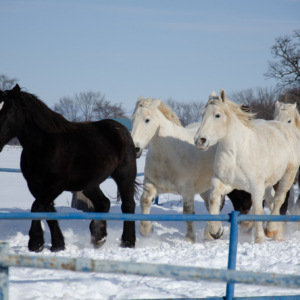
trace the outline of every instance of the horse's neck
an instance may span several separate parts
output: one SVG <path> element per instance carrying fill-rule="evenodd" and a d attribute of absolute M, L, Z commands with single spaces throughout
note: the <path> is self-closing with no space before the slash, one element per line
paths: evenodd
<path fill-rule="evenodd" d="M 174 147 L 178 144 L 178 139 L 183 141 L 187 141 L 191 142 L 192 138 L 190 133 L 184 128 L 168 120 L 161 114 L 159 117 L 159 124 L 158 131 L 150 142 L 151 150 L 154 153 L 158 152 L 160 155 L 165 154 L 167 157 L 170 151 L 174 151 Z"/>
<path fill-rule="evenodd" d="M 227 128 L 227 133 L 225 137 L 219 141 L 219 150 L 224 151 L 232 151 L 235 153 L 237 153 L 244 148 L 243 146 L 248 143 L 248 141 L 247 137 L 253 134 L 252 130 L 240 122 L 235 115 L 234 115 Z"/>
<path fill-rule="evenodd" d="M 29 147 L 31 148 L 33 147 L 38 148 L 39 146 L 42 142 L 44 138 L 47 138 L 47 134 L 40 129 L 38 128 L 34 125 L 27 121 L 25 121 L 23 125 L 21 130 L 17 136 L 24 150 L 25 149 Z"/>

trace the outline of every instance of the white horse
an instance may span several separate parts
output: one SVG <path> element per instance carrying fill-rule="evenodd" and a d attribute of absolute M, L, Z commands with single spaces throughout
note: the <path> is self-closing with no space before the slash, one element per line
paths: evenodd
<path fill-rule="evenodd" d="M 218 143 L 214 166 L 214 174 L 211 182 L 212 188 L 209 200 L 209 214 L 219 214 L 221 196 L 228 193 L 234 189 L 244 190 L 250 193 L 252 197 L 252 214 L 263 214 L 262 203 L 266 188 L 270 188 L 279 182 L 275 195 L 272 215 L 279 215 L 279 211 L 287 192 L 292 185 L 300 162 L 300 149 L 299 134 L 290 126 L 282 122 L 261 120 L 253 122 L 253 114 L 241 110 L 240 106 L 226 99 L 225 92 L 222 88 L 219 97 L 215 97 L 208 102 L 202 113 L 203 118 L 202 123 L 195 137 L 195 143 L 198 149 L 205 151 Z M 255 243 L 261 243 L 266 240 L 261 222 L 255 222 Z M 265 232 L 267 237 L 276 237 L 279 227 L 276 222 L 268 222 Z M 220 222 L 208 222 L 208 230 L 213 235 L 217 235 L 221 229 Z"/>
<path fill-rule="evenodd" d="M 297 103 L 292 104 L 279 102 L 280 101 L 276 101 L 275 106 L 274 119 L 283 122 L 287 123 L 291 125 L 299 132 L 300 132 L 300 117 L 299 113 L 297 109 Z M 295 206 L 293 197 L 290 197 L 288 207 L 289 205 L 289 210 L 291 214 L 298 214 L 300 211 L 300 195 L 299 193 L 298 199 Z M 299 169 L 298 172 L 298 185 L 300 188 L 300 178 Z"/>
<path fill-rule="evenodd" d="M 144 185 L 145 189 L 141 197 L 140 203 L 143 214 L 149 214 L 152 202 L 157 195 L 164 193 L 170 193 L 182 195 L 183 201 L 183 214 L 194 214 L 194 195 L 197 193 L 203 193 L 209 189 L 211 180 L 213 173 L 213 167 L 216 147 L 212 147 L 209 151 L 200 154 L 194 144 L 194 135 L 196 130 L 185 129 L 181 124 L 176 114 L 166 105 L 159 99 L 155 100 L 148 98 L 144 100 L 141 96 L 137 102 L 132 118 L 132 136 L 136 149 L 137 157 L 139 157 L 145 147 L 149 144 L 150 146 L 147 153 L 144 174 Z M 143 236 L 147 236 L 152 233 L 153 229 L 151 221 L 140 221 L 139 226 L 140 232 Z M 186 241 L 195 242 L 194 222 L 187 222 Z M 208 201 L 208 195 L 202 194 L 204 200 Z M 205 238 L 211 238 L 209 235 Z"/>

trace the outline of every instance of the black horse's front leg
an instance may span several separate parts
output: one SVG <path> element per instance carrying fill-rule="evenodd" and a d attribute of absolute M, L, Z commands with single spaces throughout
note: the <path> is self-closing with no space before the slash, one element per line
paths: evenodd
<path fill-rule="evenodd" d="M 65 244 L 63 235 L 59 226 L 59 224 L 57 220 L 46 220 L 50 230 L 51 234 L 51 245 L 52 243 L 51 249 L 50 247 L 51 252 L 57 252 L 65 250 Z M 53 204 L 53 202 L 52 202 L 47 206 L 46 211 L 49 212 L 56 212 L 56 210 Z"/>
<path fill-rule="evenodd" d="M 28 247 L 29 251 L 37 252 L 41 252 L 44 248 L 44 243 L 45 243 L 43 234 L 43 230 L 41 226 L 41 221 L 39 220 L 33 220 L 31 226 L 29 233 L 29 238 Z M 35 200 L 32 205 L 31 212 L 39 212 L 43 211 L 43 207 L 39 202 L 38 200 Z"/>
<path fill-rule="evenodd" d="M 43 235 L 43 231 L 41 225 L 41 221 L 39 221 L 33 220 L 31 226 L 29 233 L 29 238 L 28 247 L 29 251 L 36 252 L 41 252 L 44 248 L 44 243 L 45 243 Z"/>
<path fill-rule="evenodd" d="M 41 226 L 41 221 L 33 220 L 29 233 L 29 238 L 28 247 L 29 251 L 37 252 L 41 252 L 44 248 L 44 243 L 45 243 L 43 234 L 43 230 Z M 52 245 L 50 249 L 53 252 L 57 252 L 65 249 L 65 244 L 63 235 L 61 231 L 57 220 L 47 220 L 48 225 L 50 230 L 51 236 Z M 52 202 L 45 208 L 45 206 L 41 204 L 38 200 L 35 200 L 31 208 L 31 212 L 56 212 Z"/>

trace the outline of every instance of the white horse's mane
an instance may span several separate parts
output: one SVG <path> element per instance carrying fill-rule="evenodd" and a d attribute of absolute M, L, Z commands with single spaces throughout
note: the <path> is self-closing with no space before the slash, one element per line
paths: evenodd
<path fill-rule="evenodd" d="M 159 106 L 157 107 L 162 114 L 163 114 L 165 118 L 179 126 L 182 127 L 182 125 L 179 118 L 175 112 L 167 105 L 165 103 L 161 102 Z M 141 97 L 137 101 L 135 109 L 132 116 L 133 117 L 138 107 L 146 107 L 149 109 L 153 110 L 153 108 L 151 105 L 154 99 L 150 98 L 147 98 L 145 99 Z"/>
<path fill-rule="evenodd" d="M 206 107 L 209 105 L 216 105 L 222 108 L 227 115 L 231 112 L 235 114 L 240 121 L 246 126 L 248 127 L 252 127 L 252 122 L 255 116 L 255 113 L 249 112 L 242 109 L 242 105 L 243 104 L 239 105 L 227 99 L 225 100 L 227 101 L 223 101 L 217 96 L 210 96 L 208 103 L 207 102 Z"/>

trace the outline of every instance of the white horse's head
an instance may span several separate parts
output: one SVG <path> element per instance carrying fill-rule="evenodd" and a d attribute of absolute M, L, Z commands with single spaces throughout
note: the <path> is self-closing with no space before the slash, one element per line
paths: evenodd
<path fill-rule="evenodd" d="M 212 92 L 209 97 L 208 103 L 207 103 L 205 108 L 202 112 L 202 122 L 197 133 L 196 134 L 194 140 L 195 144 L 199 150 L 207 150 L 211 146 L 215 145 L 219 141 L 227 135 L 228 131 L 228 125 L 234 117 L 234 116 L 241 121 L 244 125 L 249 126 L 254 115 L 246 110 L 241 108 L 241 105 L 238 105 L 226 99 L 226 95 L 224 89 L 222 89 L 218 97 L 215 93 L 216 92 Z"/>
<path fill-rule="evenodd" d="M 194 141 L 195 139 L 195 144 L 199 150 L 207 150 L 211 146 L 217 143 L 220 139 L 226 135 L 227 121 L 227 116 L 222 105 L 217 105 L 226 101 L 225 91 L 222 89 L 218 97 L 214 91 L 210 94 L 208 102 L 206 106 L 202 112 L 202 122 L 195 136 Z"/>
<path fill-rule="evenodd" d="M 165 104 L 159 99 L 154 100 L 150 98 L 145 99 L 141 96 L 137 101 L 135 109 L 131 119 L 132 121 L 132 136 L 135 146 L 137 158 L 138 156 L 139 158 L 143 150 L 151 141 L 156 134 L 159 134 L 159 130 L 162 126 L 167 125 L 163 122 L 172 122 L 178 126 L 182 126 L 178 117 L 172 110 L 170 107 Z"/>
<path fill-rule="evenodd" d="M 297 127 L 296 121 L 298 124 L 299 114 L 296 107 L 297 105 L 297 103 L 292 104 L 286 103 L 282 103 L 278 101 L 276 101 L 275 105 L 274 120 L 281 121 L 281 122 L 290 123 L 296 127 Z"/>
<path fill-rule="evenodd" d="M 135 145 L 136 155 L 138 157 L 140 157 L 144 148 L 148 145 L 151 140 L 156 133 L 159 125 L 159 121 L 156 112 L 157 108 L 160 106 L 162 100 L 158 99 L 154 100 L 149 98 L 145 99 L 141 96 L 137 101 L 136 105 L 135 110 L 131 118 L 132 122 L 132 132 L 131 134 Z"/>

